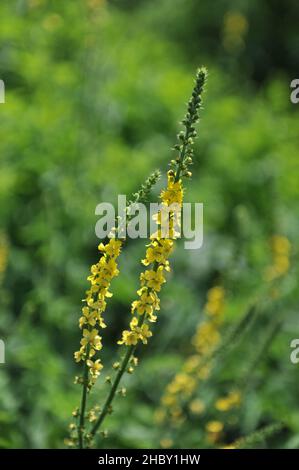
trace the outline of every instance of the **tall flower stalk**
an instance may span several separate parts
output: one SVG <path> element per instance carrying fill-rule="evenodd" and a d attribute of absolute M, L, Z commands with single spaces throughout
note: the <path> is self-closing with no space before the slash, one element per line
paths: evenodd
<path fill-rule="evenodd" d="M 80 408 L 73 412 L 73 416 L 79 420 L 78 426 L 71 424 L 71 432 L 77 433 L 77 439 L 71 439 L 67 442 L 72 445 L 77 440 L 79 448 L 83 448 L 84 444 L 85 417 L 88 394 L 94 384 L 102 369 L 103 365 L 100 358 L 95 359 L 96 354 L 102 349 L 102 338 L 99 332 L 106 327 L 103 316 L 107 306 L 107 299 L 113 295 L 109 290 L 112 281 L 119 273 L 117 260 L 120 255 L 124 240 L 113 237 L 106 244 L 100 243 L 98 247 L 100 254 L 100 258 L 98 262 L 91 266 L 90 273 L 87 279 L 90 284 L 83 302 L 82 314 L 79 320 L 79 327 L 82 331 L 82 337 L 80 343 L 80 349 L 74 353 L 74 358 L 77 363 L 83 363 L 83 372 L 82 376 L 76 377 L 75 382 L 82 385 L 82 392 Z M 127 212 L 127 221 L 129 221 L 129 206 L 137 202 L 147 202 L 151 189 L 160 177 L 160 171 L 155 171 L 145 182 L 137 193 L 133 193 L 132 200 L 128 201 Z M 121 220 L 117 220 L 113 231 L 114 237 L 117 232 L 121 224 Z"/>
<path fill-rule="evenodd" d="M 160 303 L 159 294 L 163 285 L 166 281 L 165 274 L 170 270 L 169 259 L 174 247 L 174 240 L 177 234 L 176 229 L 180 222 L 180 211 L 184 194 L 182 178 L 188 178 L 192 176 L 189 168 L 192 163 L 194 139 L 197 135 L 195 126 L 199 119 L 199 110 L 201 106 L 203 91 L 207 75 L 206 69 L 202 68 L 197 71 L 194 88 L 188 106 L 186 115 L 182 122 L 185 129 L 178 134 L 178 142 L 174 147 L 178 157 L 170 162 L 170 169 L 167 174 L 167 187 L 160 192 L 161 205 L 158 213 L 154 215 L 158 228 L 156 232 L 151 235 L 151 239 L 142 262 L 146 269 L 140 274 L 140 287 L 137 292 L 137 298 L 133 301 L 131 306 L 132 318 L 129 324 L 129 328 L 123 331 L 118 343 L 126 348 L 125 354 L 120 362 L 114 363 L 113 367 L 116 371 L 110 390 L 98 415 L 89 433 L 85 432 L 84 424 L 87 394 L 102 369 L 101 359 L 94 360 L 95 353 L 101 349 L 102 345 L 99 330 L 106 327 L 102 315 L 106 307 L 106 300 L 111 295 L 109 289 L 111 281 L 118 273 L 117 259 L 120 253 L 123 241 L 113 237 L 106 245 L 100 244 L 99 249 L 102 254 L 100 262 L 93 266 L 89 278 L 92 286 L 87 293 L 83 315 L 80 320 L 80 325 L 83 329 L 83 336 L 80 350 L 75 353 L 76 360 L 84 362 L 83 390 L 81 404 L 81 408 L 79 412 L 78 447 L 82 448 L 86 445 L 90 446 L 93 438 L 107 416 L 112 410 L 112 403 L 123 375 L 126 371 L 132 373 L 137 362 L 134 353 L 139 343 L 147 344 L 148 338 L 152 337 L 151 324 L 157 321 L 156 313 L 160 310 Z M 167 216 L 167 230 L 165 233 L 165 212 Z"/>
<path fill-rule="evenodd" d="M 111 407 L 118 386 L 122 377 L 129 365 L 130 361 L 137 362 L 133 355 L 139 342 L 145 344 L 152 335 L 149 325 L 157 320 L 156 312 L 160 309 L 160 300 L 158 296 L 162 286 L 166 282 L 165 274 L 170 268 L 168 259 L 174 247 L 175 227 L 177 212 L 169 212 L 168 227 L 169 238 L 164 238 L 163 223 L 163 210 L 173 206 L 180 208 L 183 201 L 183 187 L 181 177 L 192 177 L 189 167 L 192 163 L 194 139 L 197 135 L 195 125 L 199 119 L 199 111 L 202 101 L 202 94 L 207 76 L 207 70 L 202 68 L 197 71 L 193 92 L 188 104 L 187 114 L 182 122 L 185 129 L 178 134 L 178 142 L 174 148 L 178 153 L 177 158 L 169 163 L 171 167 L 167 175 L 167 187 L 161 191 L 160 198 L 162 202 L 161 211 L 155 217 L 159 226 L 159 230 L 151 236 L 151 241 L 147 248 L 142 264 L 147 268 L 140 274 L 140 288 L 137 292 L 138 298 L 132 302 L 131 311 L 133 315 L 128 330 L 124 330 L 118 344 L 127 346 L 127 350 L 124 356 L 102 410 L 91 431 L 92 438 L 100 428 Z M 129 372 L 134 371 L 131 366 Z"/>

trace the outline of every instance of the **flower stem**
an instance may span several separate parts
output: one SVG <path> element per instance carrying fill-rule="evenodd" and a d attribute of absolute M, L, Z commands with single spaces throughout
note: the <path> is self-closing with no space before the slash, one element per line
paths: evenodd
<path fill-rule="evenodd" d="M 84 440 L 83 435 L 85 416 L 85 412 L 87 397 L 88 375 L 88 368 L 87 361 L 85 361 L 84 365 L 83 382 L 83 386 L 81 402 L 80 417 L 79 425 L 78 430 L 78 440 L 79 448 L 82 449 L 84 448 Z"/>
<path fill-rule="evenodd" d="M 102 411 L 100 415 L 92 429 L 90 433 L 93 437 L 98 430 L 104 420 L 106 416 L 109 411 L 110 406 L 114 398 L 117 388 L 122 377 L 125 371 L 130 359 L 134 352 L 136 345 L 131 345 L 128 349 L 123 359 L 122 363 L 113 383 L 109 394 L 107 398 Z"/>

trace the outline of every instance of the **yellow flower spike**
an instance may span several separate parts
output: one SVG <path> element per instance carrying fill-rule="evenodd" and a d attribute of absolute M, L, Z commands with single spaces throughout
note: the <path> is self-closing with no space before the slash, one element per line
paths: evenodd
<path fill-rule="evenodd" d="M 217 346 L 220 340 L 219 326 L 221 325 L 225 292 L 222 286 L 215 286 L 207 292 L 207 302 L 203 309 L 207 319 L 199 323 L 192 341 L 196 353 L 187 358 L 181 369 L 167 386 L 164 394 L 161 400 L 162 407 L 164 407 L 165 415 L 165 420 L 170 419 L 171 424 L 179 425 L 180 421 L 173 422 L 171 417 L 178 402 L 188 404 L 189 400 L 189 410 L 200 413 L 204 405 L 200 399 L 193 397 L 200 381 L 206 380 L 209 376 L 211 371 L 211 363 L 204 360 Z M 211 315 L 212 309 L 209 304 L 213 305 L 213 311 L 214 315 Z M 237 400 L 236 394 L 232 399 Z"/>
<path fill-rule="evenodd" d="M 136 344 L 140 341 L 146 345 L 148 338 L 152 336 L 148 322 L 155 320 L 154 310 L 159 310 L 159 300 L 157 294 L 166 281 L 164 273 L 170 270 L 168 259 L 173 247 L 172 237 L 178 236 L 176 230 L 180 217 L 172 207 L 168 209 L 169 226 L 169 236 L 161 237 L 164 228 L 162 224 L 164 211 L 161 211 L 161 224 L 157 233 L 151 235 L 151 243 L 147 248 L 143 264 L 149 267 L 140 276 L 141 288 L 147 288 L 138 294 L 138 298 L 132 304 L 133 319 L 130 323 L 130 329 L 124 330 L 118 344 L 128 346 L 127 350 L 122 360 L 121 365 L 116 374 L 111 391 L 107 395 L 103 409 L 89 435 L 93 437 L 99 429 L 103 421 L 109 412 L 118 385 L 134 353 Z M 192 146 L 196 131 L 194 127 L 199 118 L 198 112 L 201 105 L 201 95 L 207 74 L 206 69 L 199 69 L 197 73 L 194 87 L 191 98 L 188 103 L 188 110 L 183 123 L 186 131 L 179 133 L 178 143 L 175 147 L 179 155 L 168 174 L 167 188 L 161 191 L 162 207 L 166 207 L 173 203 L 179 205 L 179 210 L 183 200 L 183 191 L 181 177 L 187 176 L 188 165 L 192 162 Z M 105 275 L 117 274 L 116 268 L 110 262 L 110 268 L 103 271 Z M 182 411 L 178 405 L 175 416 L 176 422 L 183 421 Z M 100 286 L 99 291 L 105 296 L 109 286 Z M 94 280 L 94 287 L 103 277 L 97 274 Z M 100 244 L 99 250 L 107 254 L 107 249 Z M 195 387 L 188 385 L 190 391 Z M 167 238 L 166 242 L 162 238 Z"/>

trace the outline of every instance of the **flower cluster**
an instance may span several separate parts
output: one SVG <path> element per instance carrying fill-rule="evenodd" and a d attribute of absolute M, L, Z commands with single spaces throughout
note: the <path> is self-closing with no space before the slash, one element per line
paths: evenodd
<path fill-rule="evenodd" d="M 217 399 L 215 403 L 215 407 L 218 411 L 225 412 L 229 411 L 234 408 L 239 406 L 241 403 L 241 395 L 240 391 L 236 390 L 232 390 L 225 396 Z"/>
<path fill-rule="evenodd" d="M 91 417 L 94 422 L 88 433 L 85 426 L 87 393 L 101 371 L 102 365 L 100 359 L 94 360 L 94 356 L 102 347 L 101 338 L 99 334 L 100 329 L 105 327 L 103 316 L 106 306 L 106 299 L 112 295 L 109 290 L 112 278 L 118 275 L 117 258 L 120 253 L 122 245 L 120 240 L 112 239 L 105 245 L 99 245 L 102 256 L 97 264 L 92 266 L 90 275 L 88 279 L 91 285 L 86 295 L 85 302 L 79 322 L 79 326 L 83 331 L 80 350 L 75 353 L 76 362 L 84 361 L 84 377 L 79 379 L 83 385 L 80 411 L 75 410 L 73 416 L 79 420 L 77 427 L 72 425 L 72 431 L 77 430 L 78 439 L 71 436 L 71 444 L 75 438 L 79 448 L 90 447 L 94 437 L 99 430 L 106 416 L 112 412 L 112 403 L 116 394 L 125 395 L 125 388 L 117 389 L 118 385 L 125 372 L 132 373 L 137 363 L 137 359 L 134 355 L 134 350 L 138 343 L 146 344 L 152 333 L 149 325 L 157 320 L 156 312 L 160 309 L 159 293 L 166 280 L 165 275 L 170 269 L 168 260 L 174 247 L 174 240 L 177 236 L 177 226 L 180 230 L 180 217 L 183 198 L 182 177 L 191 177 L 189 167 L 192 163 L 193 149 L 193 140 L 197 134 L 194 126 L 198 122 L 202 99 L 202 95 L 207 75 L 206 69 L 202 68 L 197 71 L 192 95 L 188 103 L 187 113 L 182 123 L 185 129 L 178 134 L 179 141 L 174 148 L 177 153 L 177 158 L 170 163 L 167 186 L 161 193 L 160 197 L 162 202 L 157 214 L 153 217 L 158 227 L 157 231 L 151 235 L 142 264 L 147 268 L 140 274 L 140 287 L 137 292 L 138 298 L 132 302 L 131 311 L 133 316 L 129 325 L 129 329 L 122 332 L 122 336 L 118 344 L 127 346 L 126 353 L 120 362 L 115 362 L 112 367 L 117 372 L 112 382 L 110 375 L 106 379 L 106 383 L 111 384 L 111 388 L 97 417 L 93 411 Z M 151 188 L 160 177 L 160 173 L 156 171 L 142 186 L 140 192 L 133 194 L 133 203 L 146 200 Z M 121 238 L 120 229 L 125 221 L 118 220 L 115 232 Z M 132 215 L 129 207 L 127 207 L 126 216 L 126 224 Z"/>
<path fill-rule="evenodd" d="M 207 439 L 209 443 L 214 444 L 220 440 L 224 428 L 224 424 L 221 421 L 215 420 L 211 421 L 208 421 L 205 427 L 207 434 Z"/>
<path fill-rule="evenodd" d="M 224 289 L 220 286 L 215 286 L 208 291 L 206 304 L 204 309 L 208 319 L 199 325 L 193 338 L 192 343 L 198 354 L 205 355 L 211 351 L 220 341 L 219 326 L 222 321 L 222 316 L 224 305 Z"/>
<path fill-rule="evenodd" d="M 154 218 L 157 222 L 159 229 L 151 238 L 151 242 L 147 247 L 145 258 L 141 263 L 148 268 L 140 274 L 140 289 L 137 291 L 138 299 L 133 301 L 131 307 L 131 311 L 134 316 L 130 324 L 130 329 L 122 331 L 122 337 L 118 342 L 119 345 L 134 346 L 140 341 L 145 345 L 148 338 L 152 336 L 148 322 L 154 322 L 158 319 L 155 313 L 160 309 L 160 300 L 158 296 L 162 286 L 166 281 L 165 276 L 165 272 L 170 271 L 168 258 L 173 250 L 174 243 L 173 222 L 175 215 L 173 211 L 168 211 L 168 217 L 167 224 L 169 228 L 168 232 L 172 238 L 164 238 L 163 237 L 165 218 L 161 221 L 159 214 L 155 214 Z M 176 182 L 172 171 L 168 171 L 168 181 L 167 188 L 161 192 L 161 210 L 174 204 L 181 206 L 183 198 L 183 191 L 181 181 Z"/>
<path fill-rule="evenodd" d="M 239 407 L 241 403 L 241 394 L 239 390 L 235 389 L 230 391 L 224 396 L 217 399 L 214 405 L 217 411 L 219 411 L 226 419 L 228 421 L 226 414 Z M 224 432 L 225 428 L 224 420 L 219 416 L 217 420 L 208 421 L 205 427 L 207 441 L 211 444 L 215 444 L 219 442 L 223 437 Z"/>
<path fill-rule="evenodd" d="M 241 392 L 236 389 L 230 391 L 224 396 L 217 399 L 215 403 L 215 407 L 217 411 L 220 411 L 220 413 L 225 413 L 225 415 L 221 415 L 226 417 L 226 421 L 228 421 L 226 414 L 239 407 L 241 403 Z M 208 421 L 205 427 L 207 441 L 211 444 L 215 444 L 219 442 L 224 436 L 225 427 L 224 420 L 219 415 L 219 418 L 212 421 Z"/>
<path fill-rule="evenodd" d="M 107 327 L 104 322 L 103 315 L 106 308 L 106 299 L 112 296 L 109 289 L 112 279 L 119 274 L 117 263 L 117 259 L 120 254 L 122 245 L 122 241 L 112 237 L 107 244 L 101 243 L 98 248 L 102 255 L 98 263 L 91 266 L 91 272 L 87 279 L 90 283 L 90 287 L 86 292 L 85 305 L 82 309 L 82 315 L 79 320 L 79 327 L 83 330 L 82 338 L 80 342 L 81 347 L 74 355 L 76 362 L 85 361 L 88 367 L 91 379 L 90 384 L 94 383 L 100 372 L 103 366 L 100 359 L 92 360 L 97 351 L 101 350 L 102 346 L 101 337 L 99 334 L 100 329 Z"/>
<path fill-rule="evenodd" d="M 216 347 L 220 340 L 219 328 L 221 324 L 223 315 L 225 290 L 220 286 L 215 286 L 208 291 L 207 297 L 207 301 L 204 308 L 206 319 L 199 324 L 192 341 L 196 353 L 188 357 L 181 369 L 167 386 L 161 401 L 162 406 L 158 411 L 156 416 L 158 421 L 162 422 L 169 418 L 173 425 L 180 425 L 184 419 L 183 410 L 183 406 L 189 401 L 189 409 L 196 414 L 201 413 L 204 409 L 204 404 L 198 399 L 192 399 L 199 381 L 207 379 L 209 375 L 211 367 L 209 361 L 203 361 Z"/>

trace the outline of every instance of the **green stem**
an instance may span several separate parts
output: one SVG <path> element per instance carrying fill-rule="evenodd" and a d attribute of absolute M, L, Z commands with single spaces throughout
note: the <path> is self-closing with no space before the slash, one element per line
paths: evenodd
<path fill-rule="evenodd" d="M 179 158 L 177 170 L 175 176 L 175 182 L 177 182 L 179 181 L 182 169 L 182 167 L 186 152 L 187 149 L 189 136 L 191 124 L 190 124 L 186 126 L 186 129 L 184 138 L 184 142 L 182 148 L 180 152 L 180 156 Z"/>
<path fill-rule="evenodd" d="M 81 402 L 80 417 L 78 431 L 79 448 L 82 449 L 84 448 L 84 441 L 83 434 L 85 417 L 85 413 L 87 397 L 88 375 L 88 370 L 87 361 L 86 359 L 84 366 L 83 382 L 83 386 Z"/>
<path fill-rule="evenodd" d="M 106 416 L 109 411 L 109 408 L 113 400 L 118 386 L 123 375 L 126 370 L 127 366 L 132 355 L 133 355 L 137 345 L 131 345 L 128 349 L 126 354 L 123 359 L 120 367 L 115 378 L 110 391 L 105 402 L 103 409 L 98 418 L 91 431 L 90 433 L 93 437 L 100 427 Z M 145 320 L 145 314 L 140 317 L 138 323 L 138 328 L 142 326 Z M 153 269 L 157 269 L 157 262 L 155 262 L 153 268 Z"/>
<path fill-rule="evenodd" d="M 117 374 L 113 383 L 109 394 L 107 398 L 102 411 L 100 415 L 92 429 L 90 434 L 93 436 L 98 430 L 104 420 L 106 416 L 109 411 L 110 406 L 114 398 L 117 388 L 122 377 L 126 369 L 130 359 L 137 345 L 131 345 L 128 349 L 126 354 L 123 359 L 121 366 Z"/>

